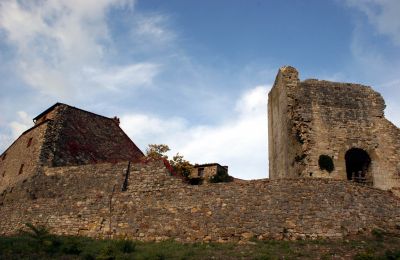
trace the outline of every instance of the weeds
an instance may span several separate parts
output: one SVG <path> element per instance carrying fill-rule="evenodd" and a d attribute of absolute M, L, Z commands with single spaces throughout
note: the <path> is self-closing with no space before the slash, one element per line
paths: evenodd
<path fill-rule="evenodd" d="M 359 260 L 376 259 L 384 259 L 391 260 L 400 259 L 400 237 L 390 236 L 380 230 L 373 231 L 369 237 L 362 237 L 349 240 L 322 240 L 312 241 L 308 240 L 296 241 L 279 241 L 273 240 L 263 241 L 255 240 L 248 244 L 226 243 L 180 243 L 173 240 L 158 242 L 143 242 L 127 240 L 98 240 L 85 237 L 59 236 L 51 235 L 46 228 L 27 225 L 27 230 L 18 235 L 10 237 L 0 237 L 0 259 L 81 259 L 94 260 L 133 259 L 261 259 L 329 259 L 333 256 L 337 257 L 344 256 L 348 257 L 350 252 L 352 257 Z"/>

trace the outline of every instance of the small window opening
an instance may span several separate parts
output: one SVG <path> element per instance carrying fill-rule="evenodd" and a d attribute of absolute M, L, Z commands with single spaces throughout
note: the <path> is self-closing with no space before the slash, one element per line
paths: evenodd
<path fill-rule="evenodd" d="M 204 168 L 198 168 L 198 175 L 199 177 L 203 177 L 204 175 Z"/>
<path fill-rule="evenodd" d="M 4 153 L 2 157 L 2 160 L 5 160 L 6 158 L 7 153 Z"/>
<path fill-rule="evenodd" d="M 312 171 L 311 173 L 310 171 L 309 176 L 312 177 L 313 175 Z"/>
<path fill-rule="evenodd" d="M 19 175 L 23 173 L 24 164 L 21 164 L 19 171 Z"/>
<path fill-rule="evenodd" d="M 27 147 L 31 147 L 30 146 L 32 142 L 33 138 L 32 137 L 28 140 Z"/>
<path fill-rule="evenodd" d="M 320 155 L 319 158 L 318 163 L 321 170 L 325 170 L 329 172 L 330 174 L 334 169 L 334 165 L 333 161 L 331 157 L 327 155 Z"/>
<path fill-rule="evenodd" d="M 6 172 L 4 171 L 3 170 L 2 177 L 4 177 Z"/>

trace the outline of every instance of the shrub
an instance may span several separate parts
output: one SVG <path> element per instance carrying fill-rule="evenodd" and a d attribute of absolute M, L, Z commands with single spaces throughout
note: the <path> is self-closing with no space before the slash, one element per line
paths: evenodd
<path fill-rule="evenodd" d="M 69 237 L 64 239 L 62 244 L 61 247 L 61 252 L 71 255 L 79 255 L 82 251 L 80 243 L 79 243 L 77 238 L 72 238 L 74 237 L 69 238 Z"/>
<path fill-rule="evenodd" d="M 382 241 L 384 237 L 385 231 L 381 229 L 377 228 L 376 228 L 372 230 L 371 233 L 376 239 L 378 241 Z"/>
<path fill-rule="evenodd" d="M 128 254 L 134 252 L 136 248 L 136 244 L 133 241 L 129 240 L 118 240 L 117 242 L 116 240 L 116 245 L 119 251 L 123 253 L 127 253 Z"/>
<path fill-rule="evenodd" d="M 203 178 L 199 177 L 195 177 L 191 178 L 188 178 L 188 181 L 190 185 L 201 185 L 203 182 Z"/>
<path fill-rule="evenodd" d="M 400 250 L 396 251 L 387 250 L 385 253 L 385 255 L 386 259 L 391 260 L 393 260 L 400 259 Z"/>
<path fill-rule="evenodd" d="M 217 170 L 217 174 L 213 176 L 210 177 L 209 181 L 212 183 L 229 182 L 233 181 L 233 177 L 230 176 L 224 169 L 218 168 Z"/>
<path fill-rule="evenodd" d="M 320 155 L 318 160 L 319 166 L 321 170 L 325 170 L 329 172 L 330 173 L 334 170 L 334 166 L 333 161 L 331 157 L 327 155 Z"/>

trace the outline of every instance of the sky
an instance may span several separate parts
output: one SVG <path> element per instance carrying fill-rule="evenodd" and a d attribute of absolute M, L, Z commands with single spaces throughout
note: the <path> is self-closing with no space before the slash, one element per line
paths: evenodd
<path fill-rule="evenodd" d="M 370 85 L 386 99 L 385 116 L 400 127 L 400 1 L 396 0 L 270 0 L 84 0 L 0 0 L 0 154 L 24 131 L 34 125 L 31 119 L 58 101 L 109 117 L 118 116 L 121 120 L 121 127 L 144 152 L 148 144 L 167 144 L 171 148 L 170 157 L 178 152 L 192 163 L 218 163 L 229 166 L 229 173 L 240 179 L 268 178 L 267 96 L 279 68 L 285 65 L 297 67 L 301 79 L 313 78 Z"/>

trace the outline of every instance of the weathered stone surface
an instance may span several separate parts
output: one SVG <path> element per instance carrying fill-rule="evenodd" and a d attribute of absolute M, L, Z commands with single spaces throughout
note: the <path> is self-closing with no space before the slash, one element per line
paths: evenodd
<path fill-rule="evenodd" d="M 128 162 L 97 164 L 78 166 L 45 168 L 43 172 L 36 175 L 0 196 L 0 234 L 9 234 L 15 232 L 27 222 L 48 225 L 52 232 L 59 234 L 80 235 L 99 237 L 131 238 L 146 241 L 157 241 L 167 239 L 177 239 L 181 241 L 247 241 L 252 238 L 269 239 L 296 239 L 339 238 L 349 235 L 368 232 L 375 228 L 399 233 L 400 215 L 400 200 L 390 192 L 342 180 L 324 179 L 299 179 L 261 180 L 192 186 L 171 175 L 161 160 L 160 162 L 139 163 L 131 165 L 127 191 L 121 191 Z M 30 196 L 33 192 L 35 199 Z"/>
<path fill-rule="evenodd" d="M 395 193 L 400 186 L 400 129 L 384 118 L 384 112 L 385 104 L 382 96 L 370 87 L 357 84 L 339 83 L 313 79 L 300 81 L 296 69 L 292 67 L 284 67 L 279 70 L 274 86 L 269 94 L 268 114 L 269 118 L 269 175 L 271 179 L 288 178 L 304 178 L 315 177 L 348 180 L 346 160 L 346 154 L 350 149 L 355 148 L 365 151 L 370 158 L 370 164 L 365 167 L 362 172 L 365 183 L 385 190 L 392 189 Z M 319 167 L 319 158 L 322 154 L 332 158 L 334 169 L 331 173 Z"/>
<path fill-rule="evenodd" d="M 106 117 L 63 104 L 57 103 L 35 118 L 35 126 L 24 132 L 0 157 L 0 193 L 5 189 L 13 187 L 14 184 L 34 174 L 44 166 L 57 166 L 78 165 L 103 162 L 114 162 L 130 160 L 136 161 L 143 157 L 143 153 L 139 149 L 119 127 L 116 119 Z"/>

